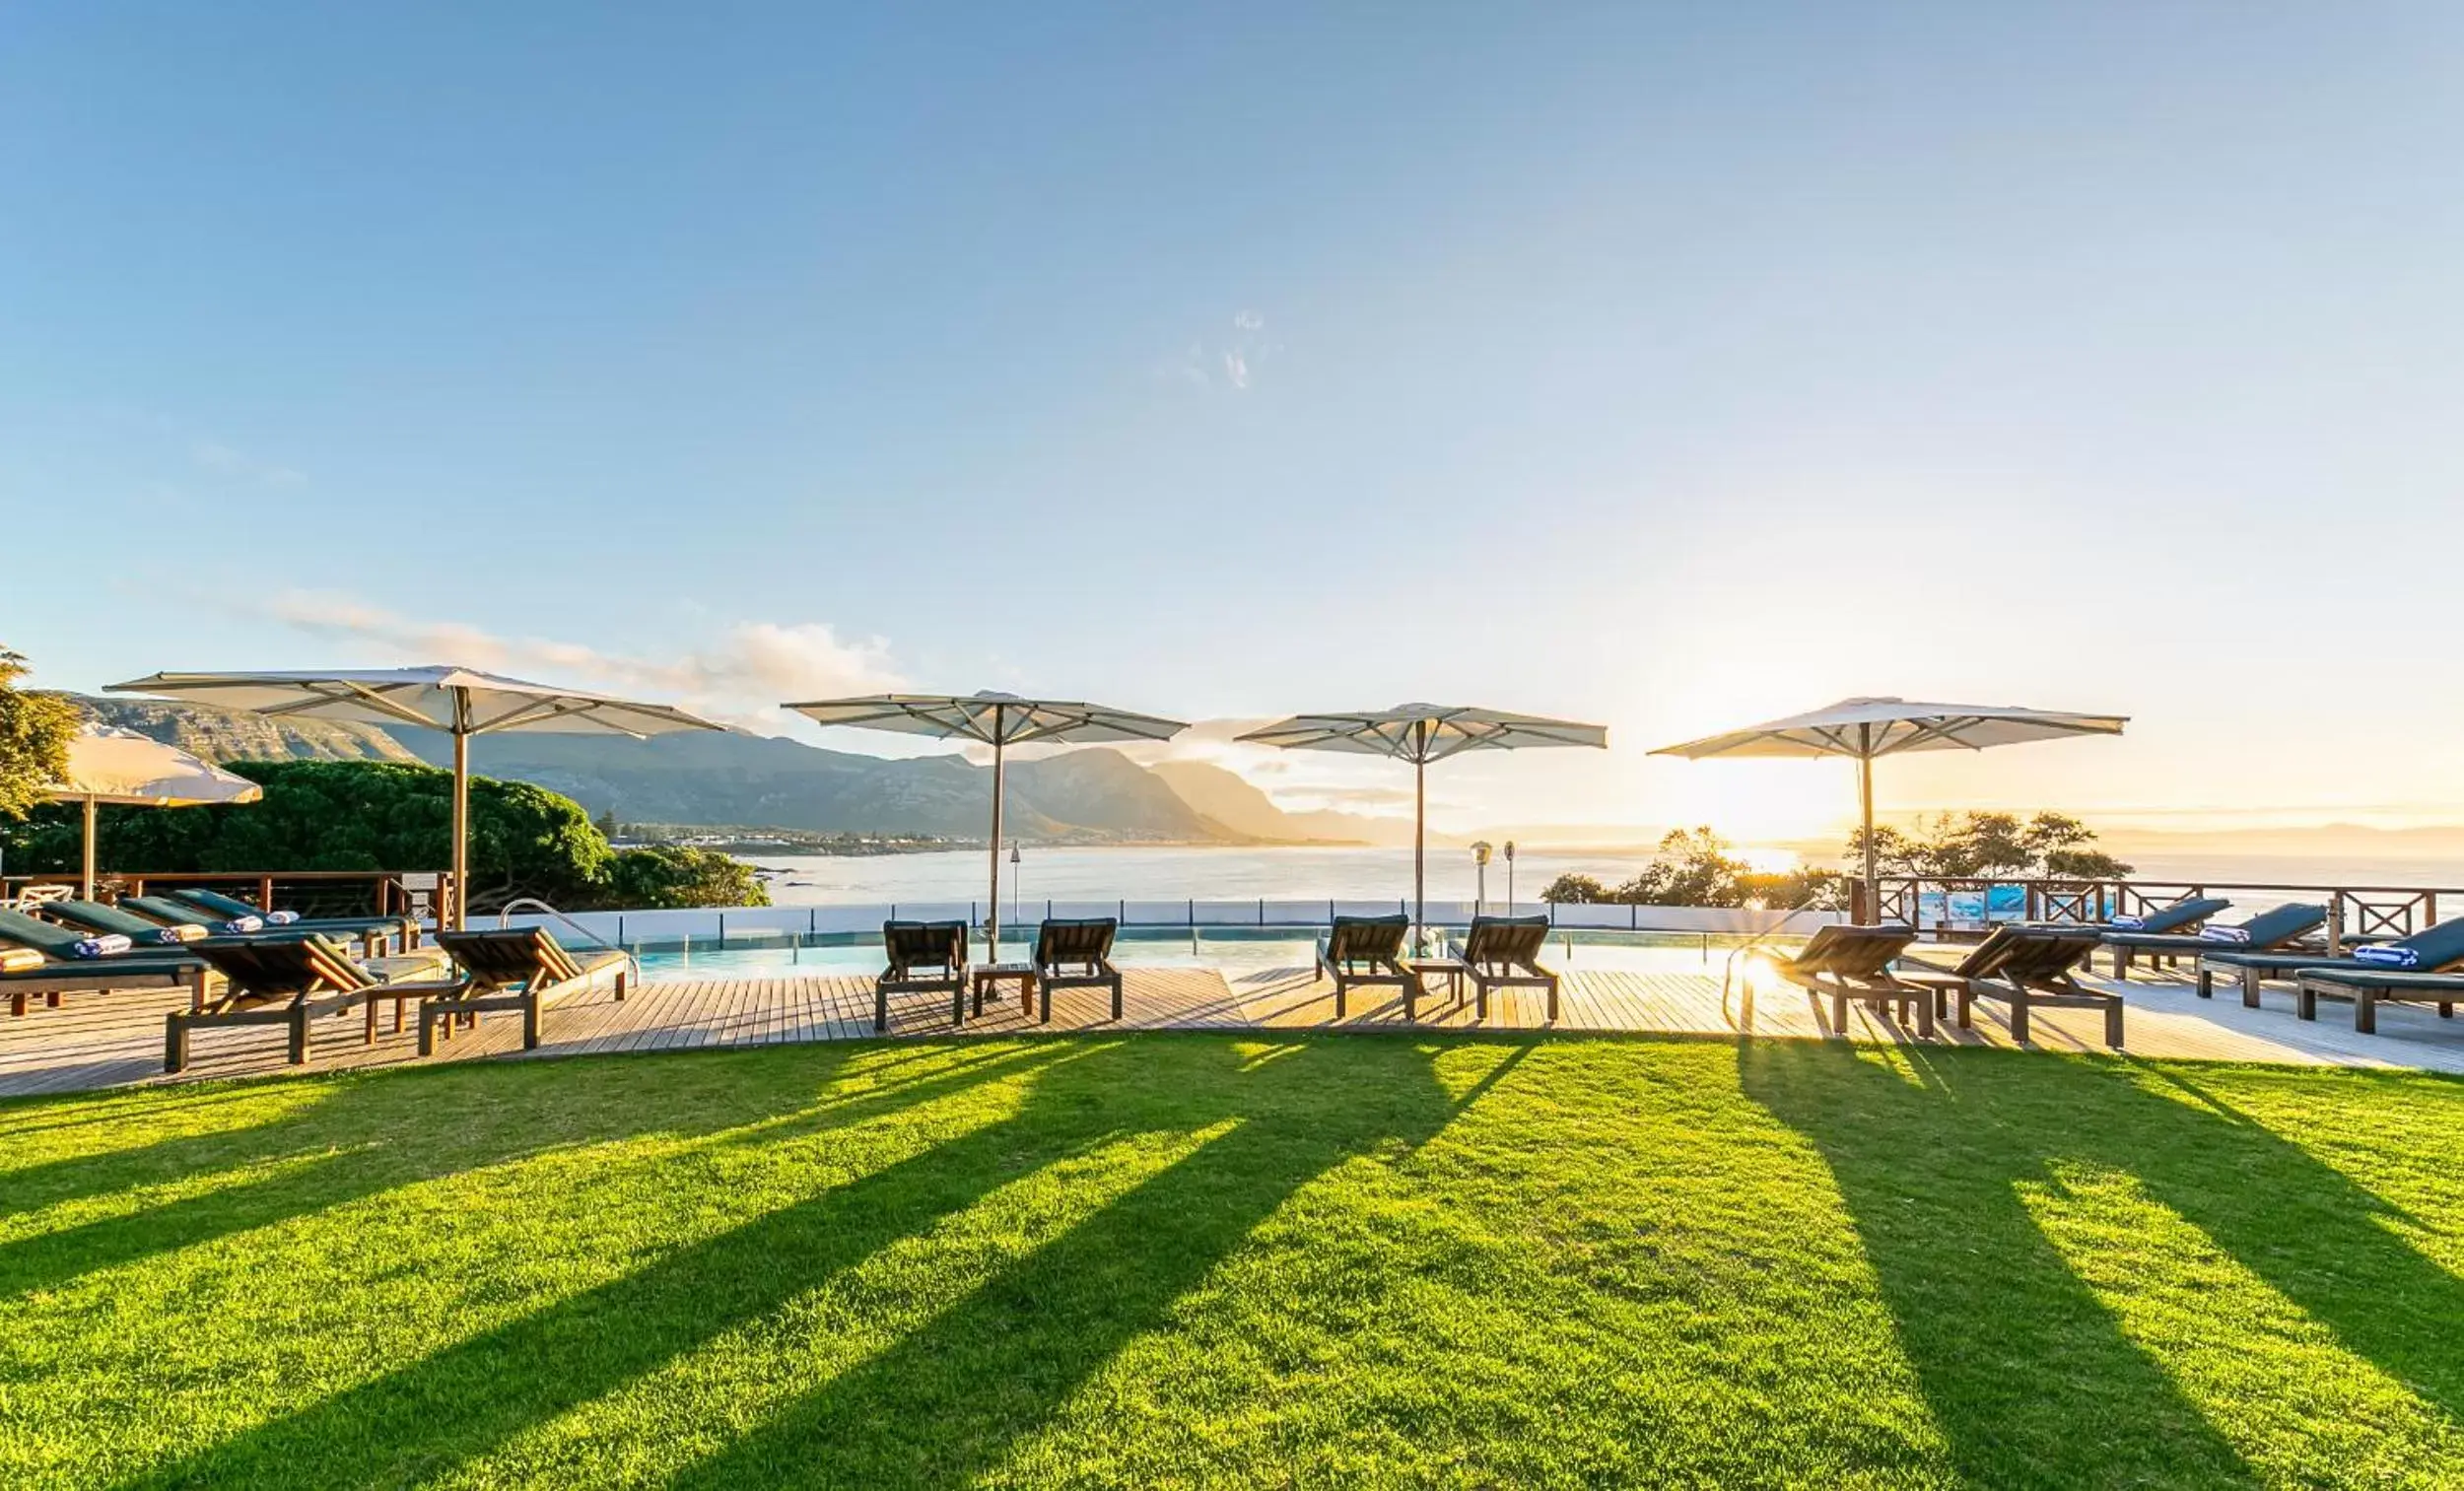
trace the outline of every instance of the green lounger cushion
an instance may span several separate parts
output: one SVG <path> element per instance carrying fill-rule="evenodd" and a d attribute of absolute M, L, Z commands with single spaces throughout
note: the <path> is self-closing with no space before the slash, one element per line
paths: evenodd
<path fill-rule="evenodd" d="M 2294 904 L 2277 908 L 2239 924 L 2247 935 L 2245 941 L 2227 942 L 2194 934 L 2107 933 L 2103 939 L 2106 946 L 2160 951 L 2264 952 L 2324 925 L 2328 913 L 2324 906 Z"/>
<path fill-rule="evenodd" d="M 2420 962 L 2416 970 L 2386 970 L 2395 973 L 2429 973 L 2464 961 L 2464 916 L 2443 921 L 2388 945 L 2412 949 Z M 2367 967 L 2350 958 L 2224 951 L 2203 954 L 2201 961 L 2227 967 L 2295 972 L 2313 969 L 2340 969 Z"/>

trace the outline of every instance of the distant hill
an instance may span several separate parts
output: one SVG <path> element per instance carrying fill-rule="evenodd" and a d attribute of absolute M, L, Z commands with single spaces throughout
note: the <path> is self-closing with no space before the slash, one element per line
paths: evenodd
<path fill-rule="evenodd" d="M 300 759 L 334 760 L 411 760 L 411 754 L 380 726 L 281 719 L 252 712 L 139 699 L 69 695 L 89 717 L 103 724 L 129 729 L 213 761 Z"/>
<path fill-rule="evenodd" d="M 785 738 L 730 731 L 683 733 L 643 741 L 549 734 L 482 735 L 471 742 L 472 767 L 482 775 L 530 781 L 572 796 L 594 814 L 612 810 L 624 821 L 917 835 L 981 841 L 989 825 L 990 770 L 949 755 L 892 760 L 814 747 Z M 1229 844 L 1299 841 L 1315 837 L 1307 814 L 1289 824 L 1264 795 L 1242 783 L 1255 802 L 1218 790 L 1213 796 L 1238 802 L 1239 823 L 1228 822 L 1177 789 L 1170 774 L 1142 767 L 1116 751 L 1096 747 L 1009 764 L 1005 832 L 1034 842 Z M 418 760 L 441 766 L 450 762 L 450 739 L 438 731 L 289 720 L 190 705 L 82 695 L 77 701 L 93 718 L 154 736 L 215 761 L 286 758 Z"/>
<path fill-rule="evenodd" d="M 1165 761 L 1148 768 L 1195 809 L 1238 833 L 1277 842 L 1297 840 L 1319 844 L 1371 845 L 1409 844 L 1409 823 L 1333 811 L 1290 812 L 1278 807 L 1266 793 L 1235 773 L 1202 761 Z"/>

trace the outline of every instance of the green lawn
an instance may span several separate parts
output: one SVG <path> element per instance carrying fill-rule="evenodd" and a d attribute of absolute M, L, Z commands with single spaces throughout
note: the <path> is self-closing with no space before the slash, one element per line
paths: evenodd
<path fill-rule="evenodd" d="M 2016 1485 L 2458 1484 L 2464 1458 L 2464 1083 L 2428 1077 L 1775 1043 L 1148 1035 L 1107 1039 L 803 1047 L 687 1055 L 467 1064 L 380 1074 L 170 1089 L 0 1106 L 0 1484 L 810 1485 Z"/>

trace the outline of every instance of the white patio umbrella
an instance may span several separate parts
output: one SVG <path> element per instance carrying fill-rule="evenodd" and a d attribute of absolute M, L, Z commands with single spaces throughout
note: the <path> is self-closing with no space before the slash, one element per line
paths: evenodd
<path fill-rule="evenodd" d="M 1877 904 L 1877 854 L 1874 834 L 1873 763 L 1878 758 L 1914 751 L 1968 750 L 2077 736 L 2121 734 L 2128 716 L 2056 712 L 2012 706 L 1978 706 L 1904 701 L 1896 698 L 1852 698 L 1816 711 L 1659 749 L 1651 754 L 1700 759 L 1715 757 L 1847 757 L 1858 762 L 1863 829 L 1865 898 L 1869 915 Z"/>
<path fill-rule="evenodd" d="M 52 799 L 83 803 L 82 897 L 91 901 L 96 895 L 98 808 L 103 804 L 173 807 L 254 802 L 263 796 L 259 785 L 171 745 L 125 728 L 90 724 L 68 744 L 68 769 L 64 779 L 46 789 Z"/>
<path fill-rule="evenodd" d="M 425 727 L 448 732 L 453 742 L 450 926 L 462 927 L 467 880 L 468 740 L 478 734 L 518 731 L 615 735 L 637 738 L 689 729 L 720 729 L 719 725 L 666 706 L 632 702 L 447 665 L 396 669 L 230 673 L 161 673 L 109 687 L 112 692 L 138 693 L 283 717 Z"/>
<path fill-rule="evenodd" d="M 1414 908 L 1415 937 L 1425 904 L 1425 770 L 1429 763 L 1473 750 L 1547 747 L 1607 747 L 1607 730 L 1603 726 L 1474 708 L 1406 704 L 1383 712 L 1297 715 L 1238 736 L 1243 741 L 1290 748 L 1378 755 L 1408 761 L 1415 766 Z"/>
<path fill-rule="evenodd" d="M 993 752 L 990 847 L 991 881 L 987 926 L 992 959 L 997 962 L 999 941 L 998 900 L 1006 748 L 1013 745 L 1036 743 L 1088 743 L 1166 740 L 1189 727 L 1183 722 L 1083 702 L 1023 698 L 1005 693 L 982 692 L 970 696 L 881 695 L 783 705 L 826 725 L 853 726 L 942 738 L 971 740 L 990 745 Z"/>

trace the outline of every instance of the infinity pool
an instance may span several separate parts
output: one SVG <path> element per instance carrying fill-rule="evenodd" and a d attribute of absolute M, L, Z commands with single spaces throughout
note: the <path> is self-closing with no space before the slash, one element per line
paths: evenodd
<path fill-rule="evenodd" d="M 796 974 L 874 976 L 883 966 L 879 940 L 782 936 L 774 939 L 732 938 L 723 943 L 638 949 L 645 981 L 726 978 L 776 978 Z M 1123 967 L 1216 968 L 1233 977 L 1273 969 L 1308 968 L 1314 960 L 1314 938 L 1299 930 L 1232 933 L 1210 928 L 1194 939 L 1186 932 L 1126 931 L 1116 946 L 1115 962 Z M 1551 937 L 1542 961 L 1561 972 L 1600 971 L 1719 974 L 1745 939 L 1728 935 L 1577 932 Z M 1030 949 L 1031 938 L 1003 941 L 1003 958 L 1023 960 Z M 1798 939 L 1778 939 L 1770 945 L 1793 946 Z"/>

